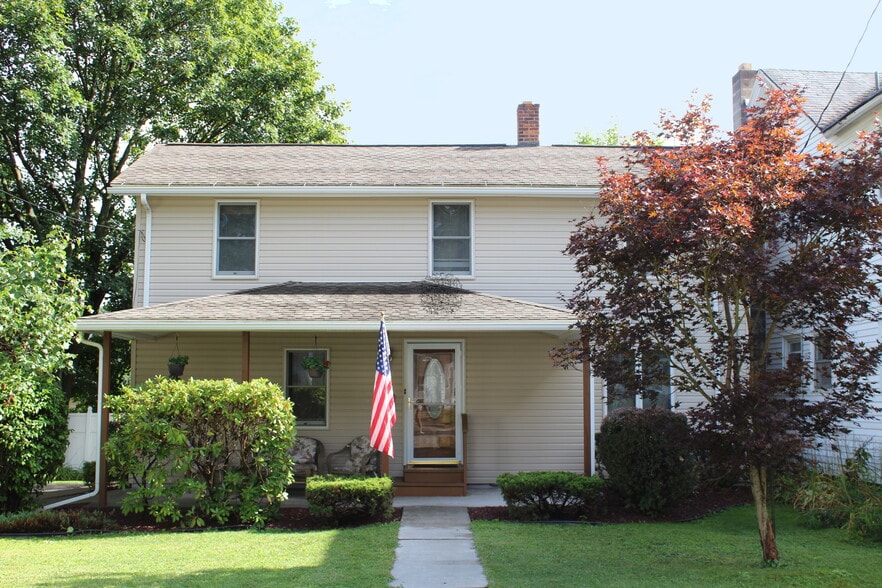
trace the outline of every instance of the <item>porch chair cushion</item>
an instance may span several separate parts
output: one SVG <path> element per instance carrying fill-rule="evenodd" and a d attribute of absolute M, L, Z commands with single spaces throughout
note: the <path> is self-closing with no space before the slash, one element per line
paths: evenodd
<path fill-rule="evenodd" d="M 297 437 L 293 447 L 288 451 L 295 463 L 294 468 L 295 482 L 302 482 L 305 478 L 318 473 L 319 463 L 319 458 L 323 447 L 321 442 L 316 439 L 308 437 Z"/>
<path fill-rule="evenodd" d="M 327 459 L 328 473 L 338 475 L 377 475 L 377 451 L 369 446 L 369 437 L 363 435 L 355 438 L 340 451 L 330 454 Z"/>

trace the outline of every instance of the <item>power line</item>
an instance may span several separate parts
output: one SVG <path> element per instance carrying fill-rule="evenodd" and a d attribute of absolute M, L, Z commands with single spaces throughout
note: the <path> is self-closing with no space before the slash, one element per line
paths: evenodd
<path fill-rule="evenodd" d="M 859 38 L 845 68 L 842 73 L 839 80 L 833 90 L 827 103 L 821 112 L 815 124 L 809 133 L 803 146 L 803 150 L 807 147 L 815 129 L 819 129 L 824 115 L 830 106 L 845 77 L 868 30 L 871 22 L 882 1 L 878 0 L 876 4 L 868 18 L 862 33 Z"/>

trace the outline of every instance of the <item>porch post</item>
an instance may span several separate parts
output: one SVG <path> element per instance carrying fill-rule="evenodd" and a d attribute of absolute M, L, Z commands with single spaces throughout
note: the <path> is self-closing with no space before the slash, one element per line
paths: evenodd
<path fill-rule="evenodd" d="M 100 417 L 101 419 L 101 433 L 99 458 L 100 462 L 98 508 L 104 508 L 107 506 L 107 486 L 108 482 L 107 463 L 105 448 L 108 439 L 109 419 L 110 412 L 107 403 L 108 394 L 107 393 L 111 380 L 111 374 L 110 370 L 111 362 L 112 333 L 106 330 L 103 334 L 103 339 L 102 344 L 104 349 L 102 371 L 103 384 L 99 392 L 102 396 L 102 402 L 103 406 Z"/>
<path fill-rule="evenodd" d="M 389 456 L 384 453 L 381 453 L 381 473 L 384 477 L 389 475 Z"/>
<path fill-rule="evenodd" d="M 250 380 L 250 332 L 244 331 L 242 333 L 242 343 L 241 376 L 242 382 L 246 382 Z"/>
<path fill-rule="evenodd" d="M 595 471 L 594 454 L 595 432 L 595 419 L 594 390 L 591 366 L 590 361 L 584 356 L 589 344 L 588 338 L 583 331 L 581 339 L 581 343 L 583 351 L 582 374 L 583 402 L 583 466 L 585 475 L 593 475 Z"/>
<path fill-rule="evenodd" d="M 590 363 L 586 359 L 583 363 L 582 375 L 583 401 L 583 463 L 585 475 L 593 475 L 594 469 L 594 408 L 592 389 L 592 376 Z"/>

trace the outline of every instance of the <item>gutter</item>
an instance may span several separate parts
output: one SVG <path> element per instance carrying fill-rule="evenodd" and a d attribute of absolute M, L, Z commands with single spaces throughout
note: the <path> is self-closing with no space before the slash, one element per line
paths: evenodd
<path fill-rule="evenodd" d="M 598 186 L 583 185 L 563 186 L 462 186 L 458 185 L 432 186 L 306 186 L 242 185 L 123 185 L 110 186 L 108 192 L 112 194 L 137 195 L 145 196 L 144 192 L 148 190 L 153 195 L 204 196 L 214 197 L 221 196 L 238 196 L 242 195 L 266 197 L 271 196 L 290 197 L 294 196 L 307 197 L 327 196 L 346 197 L 374 197 L 378 196 L 395 197 L 436 196 L 440 197 L 463 196 L 490 197 L 536 197 L 587 198 L 596 197 L 599 192 Z"/>
<path fill-rule="evenodd" d="M 97 348 L 99 352 L 98 363 L 98 390 L 97 413 L 99 416 L 99 422 L 97 434 L 99 455 L 100 456 L 103 420 L 101 417 L 103 409 L 104 388 L 103 375 L 103 367 L 104 350 L 103 346 L 83 338 L 80 342 L 86 345 Z M 101 467 L 102 465 L 100 457 L 96 460 L 94 489 L 87 494 L 71 497 L 61 501 L 45 505 L 42 509 L 47 510 L 63 506 L 97 496 L 100 491 Z"/>

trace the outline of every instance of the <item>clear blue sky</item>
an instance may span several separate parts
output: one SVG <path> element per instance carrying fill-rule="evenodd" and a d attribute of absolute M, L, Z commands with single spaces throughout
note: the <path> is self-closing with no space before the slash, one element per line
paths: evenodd
<path fill-rule="evenodd" d="M 641 129 L 654 130 L 661 108 L 680 114 L 693 91 L 714 96 L 714 119 L 725 131 L 732 128 L 731 78 L 743 61 L 756 67 L 840 71 L 845 68 L 878 0 L 742 0 L 732 1 L 642 0 L 283 0 L 284 14 L 298 20 L 301 40 L 313 40 L 323 82 L 336 86 L 335 99 L 352 103 L 344 122 L 351 127 L 349 141 L 359 144 L 416 144 L 515 143 L 516 105 L 527 99 L 540 104 L 541 145 L 573 143 L 576 131 L 601 132 L 616 123 L 624 134 Z M 882 71 L 882 7 L 875 13 L 849 71 Z"/>

